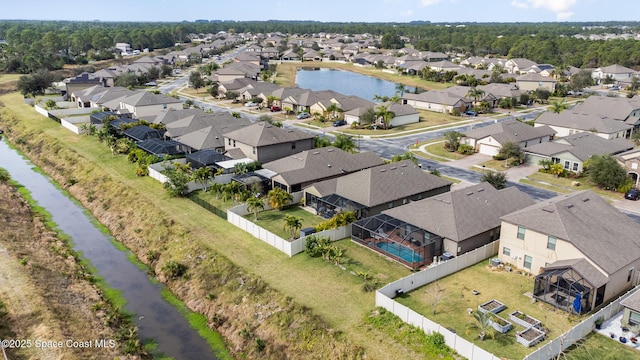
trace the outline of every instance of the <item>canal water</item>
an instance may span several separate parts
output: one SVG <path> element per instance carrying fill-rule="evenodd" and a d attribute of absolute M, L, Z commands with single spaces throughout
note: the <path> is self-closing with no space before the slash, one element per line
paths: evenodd
<path fill-rule="evenodd" d="M 110 238 L 94 226 L 82 207 L 68 198 L 44 176 L 33 170 L 33 165 L 14 150 L 4 141 L 0 140 L 0 167 L 4 168 L 10 173 L 11 177 L 30 191 L 32 198 L 52 215 L 52 219 L 61 231 L 71 237 L 75 251 L 81 252 L 84 258 L 96 268 L 99 276 L 114 289 L 121 290 L 127 302 L 125 309 L 134 314 L 141 341 L 152 339 L 158 343 L 157 351 L 175 359 L 217 359 L 207 343 L 178 311 L 161 297 L 162 285 L 152 283 L 147 275 L 128 260 L 127 253 L 119 250 L 111 243 Z"/>
<path fill-rule="evenodd" d="M 397 84 L 395 83 L 348 71 L 324 68 L 315 69 L 307 68 L 300 68 L 296 74 L 296 85 L 302 88 L 309 89 L 316 91 L 323 90 L 332 90 L 345 95 L 352 95 L 360 97 L 366 100 L 373 101 L 374 95 L 387 96 L 392 96 L 397 92 L 395 88 Z"/>

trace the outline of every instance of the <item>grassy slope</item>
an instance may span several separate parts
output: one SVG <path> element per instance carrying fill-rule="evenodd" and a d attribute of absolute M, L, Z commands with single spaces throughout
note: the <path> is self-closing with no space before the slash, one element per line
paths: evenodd
<path fill-rule="evenodd" d="M 189 200 L 168 198 L 161 185 L 152 179 L 134 177 L 134 167 L 121 157 L 113 156 L 92 138 L 75 136 L 57 124 L 34 113 L 32 108 L 21 104 L 20 96 L 11 95 L 0 98 L 7 107 L 7 111 L 24 120 L 20 126 L 12 125 L 12 136 L 27 141 L 34 157 L 40 151 L 50 160 L 39 159 L 46 171 L 57 173 L 58 181 L 64 184 L 71 176 L 80 181 L 68 190 L 81 201 L 144 261 L 148 250 L 154 249 L 161 252 L 160 260 L 150 264 L 158 272 L 167 259 L 175 259 L 190 265 L 191 281 L 170 281 L 170 287 L 191 308 L 207 314 L 210 320 L 216 314 L 231 313 L 233 304 L 246 307 L 240 312 L 228 317 L 220 328 L 228 341 L 242 353 L 257 356 L 246 339 L 238 339 L 237 335 L 246 323 L 250 323 L 253 336 L 260 337 L 273 345 L 272 358 L 295 350 L 310 357 L 353 357 L 358 351 L 354 344 L 360 345 L 371 359 L 383 359 L 394 353 L 404 353 L 409 359 L 421 357 L 383 335 L 362 325 L 365 314 L 374 307 L 374 295 L 360 291 L 361 282 L 355 276 L 317 259 L 309 259 L 303 255 L 290 258 L 203 210 Z M 313 355 L 302 349 L 282 350 L 291 339 L 283 337 L 287 329 L 278 329 L 278 314 L 265 321 L 256 320 L 252 315 L 264 306 L 273 306 L 289 313 L 297 313 L 298 320 L 314 318 L 298 306 L 287 301 L 289 296 L 296 304 L 303 304 L 322 318 L 332 330 L 313 329 L 314 339 L 305 338 L 304 334 L 296 333 L 297 338 Z M 387 266 L 385 262 L 376 257 L 366 259 L 370 264 L 363 265 L 372 273 L 384 275 L 389 281 L 405 275 L 407 270 L 396 265 Z M 220 281 L 220 273 L 233 267 L 224 258 L 239 266 L 241 271 L 233 270 L 235 276 L 225 275 L 225 281 Z M 247 282 L 276 289 L 278 293 L 261 289 L 258 294 L 247 287 Z M 203 300 L 208 293 L 216 294 L 216 300 L 208 302 Z M 50 145 L 55 138 L 64 146 Z M 193 259 L 202 254 L 206 260 L 198 261 Z M 64 147 L 72 148 L 74 152 L 68 153 Z M 356 253 L 363 249 L 353 248 L 352 252 Z M 254 300 L 246 305 L 247 298 Z M 100 164 L 96 169 L 92 164 Z"/>

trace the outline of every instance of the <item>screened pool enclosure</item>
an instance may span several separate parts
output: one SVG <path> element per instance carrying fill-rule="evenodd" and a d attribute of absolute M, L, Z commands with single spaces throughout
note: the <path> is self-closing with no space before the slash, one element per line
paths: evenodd
<path fill-rule="evenodd" d="M 438 236 L 405 222 L 384 214 L 379 214 L 374 216 L 359 220 L 352 224 L 352 234 L 351 239 L 363 245 L 411 268 L 418 268 L 430 264 L 435 256 L 441 254 L 442 239 Z"/>

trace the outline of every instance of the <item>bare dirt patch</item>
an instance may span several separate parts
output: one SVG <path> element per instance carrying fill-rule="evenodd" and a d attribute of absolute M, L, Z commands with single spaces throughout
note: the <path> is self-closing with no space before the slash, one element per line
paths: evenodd
<path fill-rule="evenodd" d="M 47 231 L 39 217 L 34 217 L 29 206 L 14 188 L 8 185 L 0 184 L 0 301 L 4 304 L 5 312 L 0 320 L 10 329 L 4 328 L 1 337 L 25 340 L 31 340 L 31 344 L 23 342 L 26 347 L 21 349 L 7 349 L 7 356 L 11 359 L 101 359 L 126 358 L 117 348 L 81 348 L 79 342 L 93 341 L 100 339 L 116 339 L 116 333 L 105 324 L 105 316 L 96 305 L 102 303 L 101 295 L 93 285 L 78 276 L 78 267 L 74 259 L 61 257 L 57 249 L 66 245 L 56 238 L 54 233 Z M 54 349 L 36 348 L 36 340 L 62 342 L 64 346 Z"/>

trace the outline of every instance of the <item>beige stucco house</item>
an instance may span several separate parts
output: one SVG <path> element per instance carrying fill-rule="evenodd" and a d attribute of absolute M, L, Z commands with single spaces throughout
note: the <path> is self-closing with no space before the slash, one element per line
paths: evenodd
<path fill-rule="evenodd" d="M 555 91 L 556 86 L 557 82 L 555 79 L 541 75 L 536 73 L 527 73 L 524 75 L 518 76 L 516 79 L 516 84 L 520 90 L 532 91 L 536 91 L 538 89 L 542 89 L 547 90 L 552 93 Z"/>
<path fill-rule="evenodd" d="M 622 294 L 633 286 L 636 271 L 640 268 L 640 225 L 611 205 L 592 191 L 582 191 L 557 196 L 502 217 L 499 256 L 500 260 L 512 269 L 517 269 L 536 276 L 533 296 L 537 299 L 568 311 L 589 311 Z"/>
<path fill-rule="evenodd" d="M 508 142 L 512 142 L 518 144 L 520 148 L 525 149 L 530 146 L 550 141 L 554 137 L 555 131 L 547 126 L 539 127 L 534 127 L 515 120 L 508 120 L 503 122 L 499 122 L 488 126 L 474 129 L 467 131 L 461 139 L 461 143 L 472 146 L 478 152 L 487 155 L 493 156 L 497 154 L 502 146 Z"/>
<path fill-rule="evenodd" d="M 229 132 L 224 135 L 225 141 L 225 148 L 228 152 L 233 149 L 237 149 L 243 153 L 244 157 L 249 158 L 262 163 L 268 162 L 314 148 L 314 135 L 301 131 L 293 129 L 285 129 L 274 126 L 266 122 L 258 122 L 258 123 Z"/>

